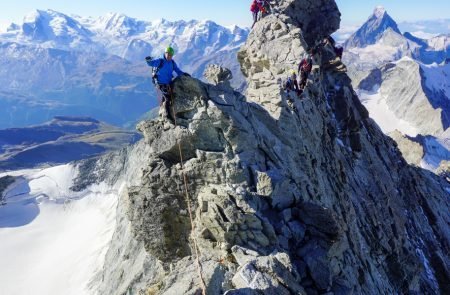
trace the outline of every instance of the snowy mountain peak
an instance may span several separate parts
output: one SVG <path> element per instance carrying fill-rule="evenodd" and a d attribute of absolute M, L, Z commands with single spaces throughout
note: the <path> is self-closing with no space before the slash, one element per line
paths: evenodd
<path fill-rule="evenodd" d="M 14 23 L 12 23 L 6 28 L 6 32 L 15 31 L 20 30 L 20 26 Z"/>
<path fill-rule="evenodd" d="M 23 23 L 29 23 L 36 22 L 37 20 L 41 15 L 39 10 L 33 10 L 25 15 L 23 19 Z"/>
<path fill-rule="evenodd" d="M 138 33 L 142 33 L 145 29 L 145 22 L 129 17 L 127 15 L 120 13 L 115 13 L 111 12 L 101 17 L 96 20 L 91 20 L 90 23 L 84 21 L 84 25 L 88 26 L 91 30 L 107 32 L 110 36 L 111 35 L 118 37 L 127 37 Z"/>
<path fill-rule="evenodd" d="M 382 6 L 377 6 L 372 14 L 363 26 L 350 37 L 345 43 L 345 47 L 349 48 L 354 47 L 365 47 L 374 44 L 383 37 L 384 33 L 390 30 L 400 35 L 402 34 L 398 28 L 397 23 L 393 20 Z"/>
<path fill-rule="evenodd" d="M 385 13 L 386 15 L 386 11 L 384 7 L 382 6 L 378 6 L 376 7 L 375 8 L 373 14 L 376 18 L 380 18 L 384 16 Z"/>
<path fill-rule="evenodd" d="M 159 18 L 161 19 L 157 19 L 151 22 L 153 26 L 163 25 L 171 22 L 169 22 L 169 21 L 163 18 Z"/>
<path fill-rule="evenodd" d="M 45 10 L 41 10 L 37 9 L 30 12 L 24 16 L 23 23 L 37 23 L 46 21 L 50 22 L 51 21 L 58 18 L 67 20 L 68 21 L 72 21 L 74 20 L 70 17 L 60 12 L 49 9 L 44 11 Z"/>
<path fill-rule="evenodd" d="M 101 18 L 104 21 L 105 29 L 110 30 L 112 30 L 119 27 L 126 26 L 132 23 L 136 22 L 136 20 L 125 15 L 126 14 L 118 13 L 108 13 L 105 17 Z"/>
<path fill-rule="evenodd" d="M 62 13 L 52 10 L 34 10 L 25 16 L 22 25 L 20 35 L 27 39 L 42 42 L 57 42 L 60 44 L 68 45 L 74 42 L 80 42 L 87 41 L 91 33 L 86 29 L 76 20 Z"/>

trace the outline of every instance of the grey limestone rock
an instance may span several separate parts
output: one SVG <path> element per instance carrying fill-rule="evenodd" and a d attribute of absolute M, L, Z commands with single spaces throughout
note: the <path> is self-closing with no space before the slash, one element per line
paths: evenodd
<path fill-rule="evenodd" d="M 414 141 L 396 130 L 388 135 L 393 138 L 396 142 L 403 156 L 408 163 L 412 165 L 419 166 L 422 159 L 424 155 L 424 149 L 420 143 Z"/>
<path fill-rule="evenodd" d="M 245 97 L 222 83 L 213 86 L 185 76 L 174 82 L 174 104 L 177 126 L 158 121 L 143 122 L 138 127 L 145 138 L 115 161 L 121 161 L 128 190 L 120 204 L 115 234 L 105 263 L 101 290 L 107 290 L 109 294 L 123 294 L 127 289 L 132 294 L 201 294 L 195 247 L 197 244 L 202 276 L 209 294 L 319 294 L 332 292 L 336 294 L 437 294 L 448 287 L 450 247 L 448 185 L 444 180 L 407 164 L 392 139 L 384 135 L 370 118 L 354 92 L 343 65 L 327 47 L 315 62 L 316 71 L 309 80 L 303 98 L 294 102 L 295 110 L 287 105 L 278 80 L 291 68 L 297 65 L 298 59 L 308 46 L 337 29 L 339 25 L 339 12 L 334 1 L 280 0 L 275 5 L 279 13 L 267 16 L 256 24 L 239 56 L 242 68 L 250 83 Z M 185 158 L 182 163 L 177 153 L 179 142 Z M 134 256 L 120 255 L 124 251 Z"/>
<path fill-rule="evenodd" d="M 283 257 L 283 254 L 274 254 L 276 255 L 265 256 L 261 256 L 250 261 L 243 265 L 238 269 L 236 274 L 233 278 L 233 284 L 240 289 L 249 289 L 258 290 L 264 294 L 306 294 L 306 293 L 302 286 L 299 284 L 292 267 L 289 262 L 289 257 Z"/>
<path fill-rule="evenodd" d="M 215 64 L 211 64 L 207 66 L 203 75 L 210 83 L 217 85 L 217 84 L 226 82 L 232 79 L 233 77 L 231 71 L 228 69 Z"/>

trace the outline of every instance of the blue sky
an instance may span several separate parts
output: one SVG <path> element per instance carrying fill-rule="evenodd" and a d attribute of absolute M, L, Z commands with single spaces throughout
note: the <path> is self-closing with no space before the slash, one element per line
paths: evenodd
<path fill-rule="evenodd" d="M 170 20 L 187 19 L 210 19 L 224 25 L 236 24 L 241 25 L 249 25 L 251 21 L 249 7 L 251 0 L 228 0 L 224 1 L 204 0 L 131 0 L 127 1 L 123 0 L 21 0 L 13 2 L 9 1 L 8 5 L 2 5 L 0 12 L 0 22 L 4 23 L 12 21 L 21 23 L 23 16 L 34 9 L 53 9 L 68 14 L 76 14 L 84 16 L 99 16 L 111 12 L 121 12 L 138 19 L 151 20 L 159 18 L 165 18 Z M 365 21 L 376 5 L 384 5 L 391 16 L 397 21 L 445 18 L 450 18 L 450 0 L 386 0 L 382 1 L 362 0 L 336 0 L 343 15 L 343 24 L 359 24 Z"/>

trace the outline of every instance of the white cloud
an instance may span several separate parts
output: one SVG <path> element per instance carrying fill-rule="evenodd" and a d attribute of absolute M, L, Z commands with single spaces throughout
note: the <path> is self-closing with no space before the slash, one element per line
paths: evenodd
<path fill-rule="evenodd" d="M 2 21 L 0 21 L 0 32 L 6 32 L 6 30 L 9 25 L 9 23 Z"/>
<path fill-rule="evenodd" d="M 333 36 L 336 40 L 339 43 L 343 43 L 347 39 L 355 32 L 359 29 L 360 25 L 348 25 L 342 24 L 340 29 L 336 32 L 333 35 Z"/>
<path fill-rule="evenodd" d="M 429 33 L 422 31 L 414 31 L 416 32 L 411 32 L 411 34 L 419 38 L 424 39 L 429 39 L 434 37 L 438 35 L 440 34 L 437 34 Z"/>
<path fill-rule="evenodd" d="M 426 26 L 417 24 L 413 25 L 414 28 L 418 30 L 425 30 L 426 28 Z"/>
<path fill-rule="evenodd" d="M 336 32 L 342 34 L 346 33 L 350 33 L 351 34 L 357 30 L 360 26 L 358 25 L 342 25 L 342 27 Z"/>

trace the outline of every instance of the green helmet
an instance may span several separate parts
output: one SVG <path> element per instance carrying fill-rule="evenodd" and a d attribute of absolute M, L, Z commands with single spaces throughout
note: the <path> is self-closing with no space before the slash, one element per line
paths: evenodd
<path fill-rule="evenodd" d="M 174 55 L 174 49 L 173 48 L 169 46 L 169 47 L 166 48 L 165 53 L 167 53 L 172 56 Z"/>

